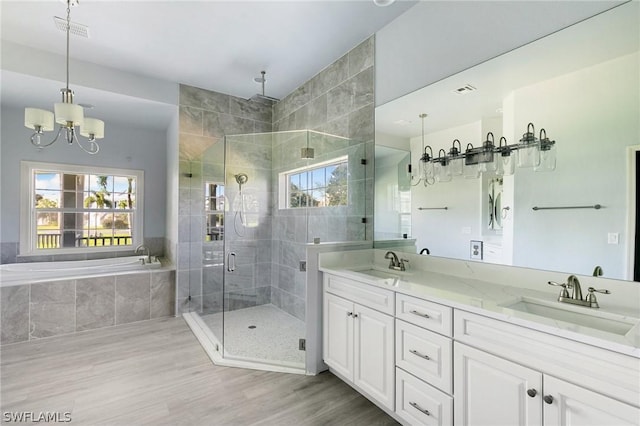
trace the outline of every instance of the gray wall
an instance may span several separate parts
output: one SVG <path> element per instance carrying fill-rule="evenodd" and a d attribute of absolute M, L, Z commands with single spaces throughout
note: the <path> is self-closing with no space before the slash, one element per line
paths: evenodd
<path fill-rule="evenodd" d="M 336 214 L 336 209 L 316 209 L 280 210 L 274 206 L 274 263 L 272 267 L 273 285 L 271 292 L 271 303 L 304 321 L 306 314 L 306 274 L 299 271 L 299 261 L 306 259 L 306 243 L 319 236 L 322 241 L 336 241 L 372 239 L 373 219 L 373 163 L 374 139 L 374 37 L 370 37 L 323 70 L 274 106 L 274 131 L 283 131 L 308 129 L 353 139 L 349 146 L 341 146 L 342 142 L 338 140 L 324 140 L 311 133 L 312 138 L 320 139 L 315 147 L 317 157 L 328 154 L 349 154 L 350 188 L 350 208 Z M 295 162 L 295 158 L 284 158 L 288 155 L 299 156 L 300 148 L 284 141 L 281 146 L 274 144 L 274 159 L 281 155 L 280 167 L 274 168 L 274 180 L 281 171 L 290 170 Z M 300 235 L 295 229 L 306 229 L 305 224 L 309 230 L 308 235 Z M 367 159 L 367 166 L 359 165 L 360 158 Z M 362 217 L 367 217 L 368 224 L 362 224 Z"/>
<path fill-rule="evenodd" d="M 370 37 L 284 99 L 273 106 L 187 86 L 180 86 L 180 162 L 177 275 L 179 313 L 191 310 L 208 313 L 221 311 L 223 297 L 227 297 L 226 307 L 234 309 L 270 302 L 303 321 L 306 315 L 306 275 L 298 269 L 299 261 L 306 258 L 305 244 L 320 232 L 323 241 L 336 241 L 372 239 L 373 198 L 364 196 L 373 192 L 374 97 L 373 92 L 374 38 Z M 253 136 L 227 144 L 226 176 L 222 176 L 223 158 L 222 137 L 226 135 L 311 129 L 353 139 L 357 142 L 329 143 L 316 151 L 319 158 L 331 147 L 351 157 L 351 197 L 360 197 L 361 201 L 332 217 L 341 219 L 341 226 L 334 226 L 327 209 L 309 213 L 309 228 L 315 232 L 307 234 L 307 211 L 279 213 L 275 191 L 278 172 L 292 168 L 283 156 L 298 152 L 296 143 L 300 138 L 305 144 L 306 134 L 298 133 L 296 138 Z M 232 223 L 227 222 L 227 249 L 238 253 L 236 274 L 230 274 L 226 283 L 227 295 L 222 295 L 222 265 L 214 265 L 224 256 L 222 242 L 202 242 L 205 220 L 202 200 L 203 182 L 208 179 L 226 178 L 229 184 L 225 189 L 231 210 L 227 215 L 227 221 L 235 219 L 232 205 L 238 189 L 232 176 L 240 172 L 248 173 L 250 179 L 245 188 L 268 198 L 258 198 L 261 206 L 258 228 L 246 228 L 247 236 L 240 238 L 234 233 Z M 359 158 L 368 159 L 365 167 L 359 164 Z M 215 260 L 204 259 L 207 251 Z M 362 224 L 362 217 L 368 218 L 368 224 Z M 192 178 L 186 178 L 184 173 L 191 173 Z"/>
<path fill-rule="evenodd" d="M 144 232 L 145 244 L 149 245 L 154 254 L 162 254 L 165 234 L 166 183 L 166 149 L 167 133 L 162 131 L 154 131 L 106 122 L 105 138 L 100 141 L 100 153 L 95 156 L 88 155 L 76 146 L 69 146 L 63 141 L 59 141 L 50 147 L 39 152 L 29 142 L 32 131 L 24 127 L 24 110 L 2 108 L 2 123 L 0 147 L 1 166 L 0 177 L 0 188 L 2 195 L 0 233 L 0 239 L 2 250 L 2 263 L 15 263 L 19 240 L 20 172 L 20 161 L 24 160 L 98 166 L 144 170 L 145 176 L 144 195 L 145 199 Z M 38 256 L 36 260 L 51 260 L 55 258 L 48 256 L 44 259 Z M 54 138 L 53 132 L 49 132 L 45 137 Z M 78 260 L 87 257 L 80 254 Z M 21 261 L 30 259 L 21 257 Z"/>
<path fill-rule="evenodd" d="M 204 182 L 208 180 L 225 181 L 223 139 L 224 135 L 269 132 L 272 128 L 272 106 L 270 102 L 251 101 L 224 94 L 182 85 L 180 91 L 178 232 L 177 275 L 178 297 L 178 312 L 193 311 L 211 313 L 221 311 L 223 297 L 229 297 L 225 306 L 235 309 L 269 302 L 270 296 L 270 279 L 266 283 L 255 279 L 258 273 L 258 249 L 261 239 L 270 241 L 271 235 L 270 221 L 263 221 L 259 231 L 251 229 L 246 238 L 231 240 L 228 249 L 238 251 L 238 272 L 229 278 L 227 296 L 222 293 L 222 266 L 223 248 L 222 241 L 205 242 Z M 256 150 L 252 140 L 235 150 L 236 156 L 231 156 L 227 162 L 227 181 L 235 183 L 232 175 L 245 171 L 250 177 L 247 188 L 258 186 L 266 193 L 270 192 L 271 183 L 267 173 L 257 173 L 257 169 L 264 167 L 270 169 L 270 163 L 259 166 L 253 162 L 261 158 L 251 156 Z M 234 200 L 237 185 L 226 188 L 228 201 Z M 263 263 L 271 264 L 269 259 Z"/>

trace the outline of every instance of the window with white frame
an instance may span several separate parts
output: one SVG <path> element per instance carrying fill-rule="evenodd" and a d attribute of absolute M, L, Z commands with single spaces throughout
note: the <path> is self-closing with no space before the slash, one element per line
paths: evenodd
<path fill-rule="evenodd" d="M 344 206 L 348 205 L 348 155 L 323 162 L 281 173 L 280 177 L 281 187 L 287 190 L 280 192 L 280 208 L 289 208 L 326 207 Z"/>
<path fill-rule="evenodd" d="M 94 251 L 130 250 L 143 242 L 143 171 L 98 167 L 23 161 L 21 165 L 22 202 L 20 254 L 31 254 L 78 253 Z"/>

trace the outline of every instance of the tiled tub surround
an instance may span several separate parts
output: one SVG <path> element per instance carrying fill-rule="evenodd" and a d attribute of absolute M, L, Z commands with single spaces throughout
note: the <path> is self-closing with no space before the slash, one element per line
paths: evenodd
<path fill-rule="evenodd" d="M 0 344 L 7 344 L 106 327 L 174 315 L 175 311 L 175 272 L 168 267 L 153 270 L 80 278 L 68 278 L 52 281 L 28 282 L 20 285 L 0 286 Z"/>

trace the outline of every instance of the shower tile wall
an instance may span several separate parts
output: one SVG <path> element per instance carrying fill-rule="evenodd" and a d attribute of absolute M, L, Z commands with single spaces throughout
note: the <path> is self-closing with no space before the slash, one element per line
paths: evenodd
<path fill-rule="evenodd" d="M 180 85 L 179 145 L 180 173 L 179 187 L 177 276 L 178 292 L 177 310 L 181 313 L 192 310 L 209 313 L 218 312 L 222 309 L 222 263 L 224 255 L 222 241 L 205 241 L 204 181 L 225 182 L 223 140 L 224 135 L 271 132 L 272 128 L 272 103 L 268 101 L 252 101 L 189 86 Z M 256 235 L 255 239 L 244 239 L 230 248 L 245 255 L 242 259 L 238 256 L 238 275 L 229 281 L 230 288 L 235 288 L 227 305 L 236 308 L 262 303 L 268 303 L 270 296 L 270 282 L 248 285 L 249 277 L 255 276 L 257 265 L 248 263 L 257 256 L 259 243 Z M 243 170 L 232 170 L 233 159 L 227 162 L 230 175 L 241 172 L 249 173 L 252 185 L 261 182 L 253 169 L 260 164 L 242 164 Z M 233 188 L 226 188 L 228 200 L 233 200 Z M 255 150 L 247 146 L 247 152 L 251 155 Z M 262 161 L 257 155 L 250 159 Z M 226 181 L 235 182 L 232 176 Z"/>
<path fill-rule="evenodd" d="M 349 206 L 329 209 L 309 209 L 308 226 L 306 222 L 304 209 L 296 210 L 280 210 L 275 206 L 273 212 L 274 231 L 271 300 L 273 304 L 300 319 L 305 321 L 306 291 L 306 274 L 299 271 L 299 261 L 306 259 L 306 244 L 318 236 L 323 241 L 339 241 L 372 239 L 373 221 L 374 92 L 374 37 L 370 37 L 312 78 L 274 106 L 273 126 L 275 132 L 308 129 L 348 138 L 354 141 L 346 147 L 343 140 L 336 138 L 321 138 L 310 132 L 310 146 L 316 149 L 316 161 L 349 154 Z M 273 159 L 274 163 L 273 178 L 277 178 L 279 172 L 292 170 L 300 159 L 300 148 L 306 145 L 306 141 L 299 138 L 286 139 L 286 134 L 274 141 Z M 314 138 L 323 139 L 320 144 L 314 145 Z M 360 159 L 366 159 L 367 165 L 360 165 Z M 366 217 L 366 224 L 361 223 Z"/>

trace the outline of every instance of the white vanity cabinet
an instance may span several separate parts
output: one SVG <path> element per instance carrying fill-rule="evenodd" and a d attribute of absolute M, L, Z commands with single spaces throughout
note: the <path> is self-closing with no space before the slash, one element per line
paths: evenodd
<path fill-rule="evenodd" d="M 376 309 L 393 310 L 394 292 L 373 287 L 363 283 L 325 274 L 325 284 L 323 316 L 323 355 L 325 363 L 336 373 L 383 406 L 393 411 L 395 402 L 394 357 L 394 317 Z"/>
<path fill-rule="evenodd" d="M 488 425 L 525 426 L 540 425 L 542 421 L 541 395 L 542 391 L 542 374 L 536 371 L 456 342 L 454 348 L 455 387 L 456 391 L 455 410 L 455 425 Z"/>
<path fill-rule="evenodd" d="M 637 359 L 500 321 L 456 310 L 454 329 L 454 382 L 455 396 L 454 413 L 455 425 L 545 425 L 587 425 L 639 425 L 640 421 L 638 370 L 639 364 Z"/>
<path fill-rule="evenodd" d="M 323 353 L 325 362 L 333 371 L 405 425 L 510 426 L 599 426 L 640 425 L 640 360 L 636 357 L 538 330 L 536 325 L 519 325 L 506 318 L 497 320 L 494 313 L 477 308 L 470 312 L 452 302 L 449 307 L 441 297 L 437 302 L 336 275 L 324 273 L 324 344 Z"/>

